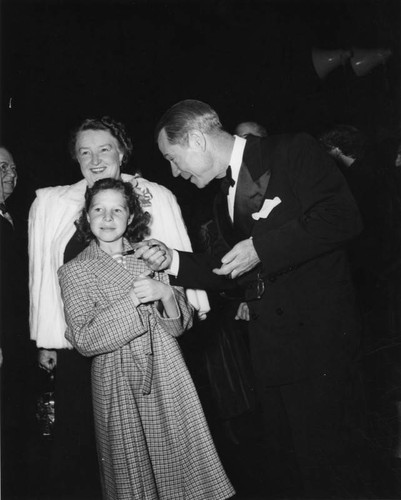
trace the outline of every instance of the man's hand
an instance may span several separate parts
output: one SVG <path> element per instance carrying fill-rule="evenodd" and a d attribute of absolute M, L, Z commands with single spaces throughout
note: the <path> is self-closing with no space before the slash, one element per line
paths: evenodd
<path fill-rule="evenodd" d="M 168 248 L 164 243 L 155 239 L 151 239 L 149 240 L 145 240 L 139 243 L 135 244 L 135 256 L 145 262 L 149 268 L 155 271 L 161 271 L 166 269 L 170 267 L 172 260 L 172 256 L 173 254 L 172 249 Z"/>
<path fill-rule="evenodd" d="M 218 269 L 213 270 L 214 274 L 230 276 L 230 278 L 234 279 L 253 269 L 260 261 L 260 260 L 255 250 L 252 239 L 248 239 L 237 243 L 221 260 L 223 265 Z"/>
<path fill-rule="evenodd" d="M 55 350 L 39 349 L 38 354 L 38 359 L 39 367 L 49 372 L 50 372 L 56 367 L 57 363 L 57 353 Z"/>

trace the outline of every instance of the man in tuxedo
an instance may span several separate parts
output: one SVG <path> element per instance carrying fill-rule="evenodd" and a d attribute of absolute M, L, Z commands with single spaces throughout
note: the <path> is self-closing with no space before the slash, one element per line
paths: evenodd
<path fill-rule="evenodd" d="M 350 383 L 354 373 L 359 331 L 354 304 L 354 296 L 344 244 L 361 231 L 360 215 L 344 179 L 333 161 L 314 139 L 306 134 L 240 138 L 224 131 L 217 113 L 206 103 L 187 99 L 171 107 L 156 126 L 156 137 L 161 153 L 170 164 L 173 176 L 182 176 L 201 189 L 214 179 L 222 179 L 223 191 L 216 196 L 214 214 L 219 233 L 219 254 L 214 259 L 207 255 L 178 252 L 155 240 L 148 241 L 137 250 L 137 256 L 144 259 L 155 269 L 166 269 L 177 278 L 173 282 L 186 287 L 213 289 L 230 288 L 235 283 L 243 289 L 250 313 L 249 330 L 251 355 L 263 412 L 267 461 L 265 492 L 280 497 L 300 496 L 326 498 L 338 495 L 342 498 L 353 495 L 346 477 L 349 467 L 351 438 Z"/>

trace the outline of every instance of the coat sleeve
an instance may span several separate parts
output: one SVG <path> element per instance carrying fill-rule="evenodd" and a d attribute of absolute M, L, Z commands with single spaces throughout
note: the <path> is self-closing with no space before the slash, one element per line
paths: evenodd
<path fill-rule="evenodd" d="M 221 261 L 207 254 L 186 252 L 179 252 L 179 267 L 178 276 L 169 278 L 172 284 L 182 286 L 186 288 L 190 287 L 213 291 L 229 291 L 236 289 L 236 283 L 225 277 L 217 275 L 212 272 L 213 269 L 221 267 Z"/>
<path fill-rule="evenodd" d="M 60 268 L 58 272 L 64 305 L 67 328 L 65 336 L 81 354 L 88 357 L 114 351 L 147 331 L 147 322 L 143 320 L 140 309 L 135 306 L 129 295 L 119 297 L 114 301 L 107 303 L 103 300 L 100 306 L 98 301 L 99 297 L 92 275 L 85 268 L 77 262 L 72 262 Z"/>
<path fill-rule="evenodd" d="M 313 138 L 305 134 L 298 134 L 288 144 L 283 163 L 281 167 L 286 172 L 279 175 L 287 177 L 286 185 L 291 197 L 297 200 L 298 209 L 289 216 L 279 214 L 273 218 L 261 219 L 255 224 L 252 237 L 256 251 L 263 264 L 264 271 L 268 274 L 278 272 L 301 264 L 338 248 L 357 235 L 362 229 L 361 217 L 355 201 L 343 177 L 335 163 Z M 285 192 L 277 193 L 282 199 L 283 203 L 274 209 L 278 213 L 286 208 Z"/>
<path fill-rule="evenodd" d="M 161 325 L 163 329 L 173 336 L 176 337 L 180 336 L 183 332 L 191 328 L 193 323 L 194 308 L 187 299 L 185 292 L 182 287 L 172 287 L 177 307 L 179 311 L 179 316 L 175 318 L 170 318 L 163 316 L 154 307 L 155 314 L 157 315 L 158 321 Z"/>

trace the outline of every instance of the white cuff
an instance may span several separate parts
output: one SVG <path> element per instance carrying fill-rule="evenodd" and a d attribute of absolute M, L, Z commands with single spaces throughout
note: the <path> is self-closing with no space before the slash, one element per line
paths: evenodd
<path fill-rule="evenodd" d="M 167 273 L 176 277 L 178 275 L 179 269 L 179 254 L 177 250 L 173 249 L 172 250 L 172 261 L 169 268 L 165 270 L 166 272 Z"/>

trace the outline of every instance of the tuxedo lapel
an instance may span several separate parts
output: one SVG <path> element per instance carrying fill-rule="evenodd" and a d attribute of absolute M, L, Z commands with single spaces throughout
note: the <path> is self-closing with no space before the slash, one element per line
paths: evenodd
<path fill-rule="evenodd" d="M 252 213 L 257 212 L 261 209 L 269 182 L 272 173 L 266 164 L 266 159 L 263 163 L 260 146 L 260 140 L 253 138 L 248 138 L 243 160 L 240 170 L 234 204 L 234 225 L 243 234 L 241 239 L 250 237 L 255 220 L 252 217 Z"/>

